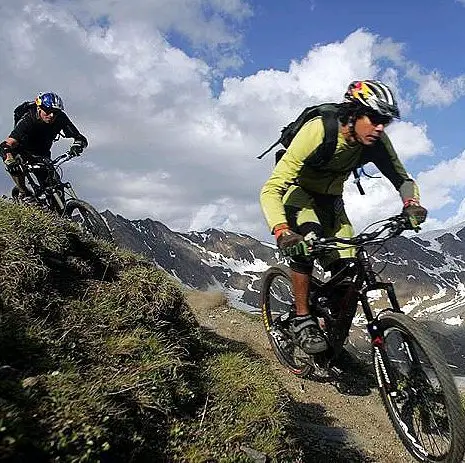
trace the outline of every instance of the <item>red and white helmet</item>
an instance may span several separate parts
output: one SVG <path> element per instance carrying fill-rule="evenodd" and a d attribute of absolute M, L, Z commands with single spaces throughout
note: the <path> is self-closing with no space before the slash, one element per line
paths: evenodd
<path fill-rule="evenodd" d="M 392 92 L 388 86 L 379 81 L 371 80 L 363 80 L 361 81 L 355 81 L 351 82 L 344 96 L 344 100 L 347 102 L 354 102 L 362 105 L 374 111 L 379 114 L 393 118 L 401 118 L 396 100 Z"/>

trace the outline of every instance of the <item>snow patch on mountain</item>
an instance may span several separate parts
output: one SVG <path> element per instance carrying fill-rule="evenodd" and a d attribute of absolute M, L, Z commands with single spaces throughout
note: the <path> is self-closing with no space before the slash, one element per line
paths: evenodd
<path fill-rule="evenodd" d="M 415 237 L 425 241 L 432 242 L 432 246 L 437 243 L 437 239 L 446 234 L 450 234 L 457 240 L 461 241 L 460 237 L 456 234 L 465 228 L 465 221 L 447 229 L 441 229 L 428 231 L 420 233 Z"/>
<path fill-rule="evenodd" d="M 246 274 L 252 272 L 262 272 L 266 271 L 270 267 L 267 263 L 259 259 L 256 259 L 252 262 L 243 259 L 239 260 L 232 258 L 226 257 L 221 254 L 210 251 L 204 251 L 209 257 L 209 259 L 201 259 L 201 261 L 207 265 L 214 267 L 221 267 L 228 270 L 241 274 Z"/>

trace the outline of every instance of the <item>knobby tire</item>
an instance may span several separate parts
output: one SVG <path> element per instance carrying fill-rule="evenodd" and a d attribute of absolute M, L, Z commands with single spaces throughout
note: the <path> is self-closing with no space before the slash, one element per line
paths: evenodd
<path fill-rule="evenodd" d="M 289 274 L 283 268 L 277 267 L 271 267 L 265 273 L 262 278 L 262 283 L 260 295 L 260 303 L 262 315 L 262 319 L 271 346 L 279 362 L 292 373 L 299 377 L 304 377 L 313 372 L 313 366 L 304 361 L 299 361 L 299 348 L 293 343 L 285 337 L 280 341 L 277 337 L 278 319 L 279 316 L 290 312 L 293 302 L 292 287 Z"/>
<path fill-rule="evenodd" d="M 426 329 L 404 314 L 386 312 L 380 316 L 377 325 L 382 342 L 373 344 L 372 354 L 381 398 L 396 432 L 409 452 L 419 461 L 430 462 L 461 463 L 465 452 L 465 416 L 459 393 L 452 374 L 443 355 L 435 341 Z M 447 448 L 442 450 L 442 443 L 447 443 Z"/>
<path fill-rule="evenodd" d="M 72 218 L 73 212 L 78 211 L 83 221 L 80 225 L 93 236 L 97 238 L 112 242 L 113 238 L 109 229 L 102 217 L 93 206 L 86 202 L 78 199 L 71 199 L 66 204 L 64 215 L 65 217 Z"/>

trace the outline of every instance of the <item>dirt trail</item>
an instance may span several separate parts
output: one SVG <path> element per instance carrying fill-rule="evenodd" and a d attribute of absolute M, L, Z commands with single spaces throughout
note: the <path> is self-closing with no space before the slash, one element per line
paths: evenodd
<path fill-rule="evenodd" d="M 394 432 L 377 392 L 373 376 L 359 366 L 355 364 L 356 380 L 356 386 L 352 392 L 348 383 L 342 383 L 346 390 L 341 392 L 334 384 L 325 384 L 295 377 L 279 364 L 274 355 L 260 320 L 238 310 L 224 306 L 221 294 L 192 291 L 187 295 L 188 301 L 200 325 L 207 329 L 228 340 L 243 344 L 245 349 L 250 348 L 261 357 L 267 360 L 277 379 L 289 393 L 295 402 L 296 424 L 299 432 L 312 450 L 312 458 L 306 461 L 325 462 L 362 462 L 401 463 L 415 461 L 405 450 Z"/>

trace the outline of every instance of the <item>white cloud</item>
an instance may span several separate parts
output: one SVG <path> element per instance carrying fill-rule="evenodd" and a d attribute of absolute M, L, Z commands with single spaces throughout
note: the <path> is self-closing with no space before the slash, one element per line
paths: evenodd
<path fill-rule="evenodd" d="M 434 71 L 427 73 L 422 71 L 418 65 L 414 63 L 408 63 L 406 67 L 406 73 L 407 77 L 418 84 L 417 97 L 419 103 L 428 106 L 445 106 L 449 105 L 458 99 L 465 95 L 465 74 L 449 80 L 442 76 L 438 71 Z"/>
<path fill-rule="evenodd" d="M 432 230 L 442 230 L 454 227 L 458 225 L 462 227 L 465 222 L 465 199 L 462 199 L 454 215 L 450 217 L 443 220 L 438 219 L 434 218 L 428 218 L 422 227 L 422 231 L 426 232 Z"/>
<path fill-rule="evenodd" d="M 356 31 L 341 41 L 313 47 L 303 59 L 291 61 L 287 70 L 263 69 L 252 75 L 224 78 L 221 94 L 214 95 L 211 84 L 218 76 L 220 60 L 240 63 L 242 37 L 236 26 L 253 15 L 252 7 L 244 0 L 167 0 L 126 2 L 109 0 L 42 1 L 4 0 L 1 7 L 4 22 L 10 26 L 0 30 L 2 95 L 1 132 L 7 136 L 11 127 L 13 106 L 43 90 L 55 90 L 63 96 L 69 115 L 90 141 L 89 148 L 82 157 L 65 166 L 65 177 L 71 179 L 80 194 L 101 209 L 108 208 L 129 218 L 152 217 L 175 229 L 183 230 L 215 226 L 270 238 L 258 204 L 259 190 L 272 169 L 272 155 L 261 162 L 255 157 L 278 137 L 280 128 L 299 113 L 304 106 L 325 101 L 340 101 L 347 85 L 353 79 L 382 77 L 397 88 L 405 65 L 402 45 L 362 30 Z M 370 180 L 364 183 L 369 193 L 362 199 L 349 184 L 347 205 L 359 225 L 397 207 L 396 192 L 386 180 Z M 425 127 L 403 121 L 390 127 L 391 139 L 403 160 L 432 152 L 432 142 L 428 139 Z M 173 30 L 188 39 L 196 51 L 177 48 L 169 39 Z M 0 175 L 0 190 L 6 191 L 10 182 L 6 175 Z M 400 93 L 403 104 L 408 108 L 410 96 Z"/>
<path fill-rule="evenodd" d="M 433 148 L 433 144 L 426 134 L 426 126 L 415 125 L 410 122 L 405 122 L 401 121 L 392 125 L 388 131 L 389 136 L 393 144 L 396 148 L 400 158 L 404 161 L 419 155 L 432 153 Z"/>
<path fill-rule="evenodd" d="M 391 38 L 381 38 L 374 44 L 373 48 L 373 52 L 375 59 L 383 58 L 388 59 L 392 62 L 398 66 L 402 65 L 405 61 L 404 56 L 405 48 L 404 44 L 395 41 Z"/>
<path fill-rule="evenodd" d="M 242 42 L 242 37 L 236 26 L 253 15 L 253 11 L 246 0 L 153 0 L 149 2 L 140 1 L 130 2 L 119 0 L 77 0 L 70 2 L 59 0 L 55 3 L 60 7 L 69 9 L 87 29 L 98 28 L 103 25 L 110 30 L 116 27 L 124 27 L 130 23 L 143 24 L 149 34 L 154 33 L 169 34 L 174 32 L 186 38 L 195 49 L 202 50 L 211 59 L 224 69 L 225 62 L 229 66 L 237 66 L 242 64 L 240 49 Z"/>
<path fill-rule="evenodd" d="M 346 187 L 344 195 L 345 209 L 356 231 L 360 232 L 366 225 L 375 221 L 384 219 L 390 216 L 400 213 L 403 205 L 400 197 L 398 193 L 389 181 L 385 178 L 371 178 L 361 177 L 361 184 L 366 194 L 361 196 L 353 181 L 352 175 Z"/>
<path fill-rule="evenodd" d="M 395 42 L 390 38 L 380 39 L 374 46 L 374 50 L 375 58 L 384 58 L 389 60 L 398 68 L 397 70 L 389 69 L 389 71 L 395 75 L 395 79 L 390 79 L 388 74 L 384 74 L 385 81 L 389 84 L 399 84 L 398 77 L 400 70 L 404 74 L 407 79 L 415 83 L 417 87 L 414 95 L 411 94 L 401 95 L 401 108 L 408 111 L 410 107 L 409 99 L 414 101 L 417 105 L 434 106 L 445 106 L 449 105 L 458 99 L 465 95 L 465 74 L 449 79 L 445 78 L 437 70 L 427 71 L 420 68 L 419 64 L 405 58 L 405 48 L 403 44 Z M 465 0 L 458 0 L 464 2 Z"/>
<path fill-rule="evenodd" d="M 447 204 L 455 202 L 453 191 L 459 189 L 463 189 L 465 182 L 465 150 L 460 155 L 453 159 L 441 162 L 429 170 L 418 174 L 418 181 L 422 187 L 422 195 L 424 204 L 431 210 L 440 209 Z"/>

